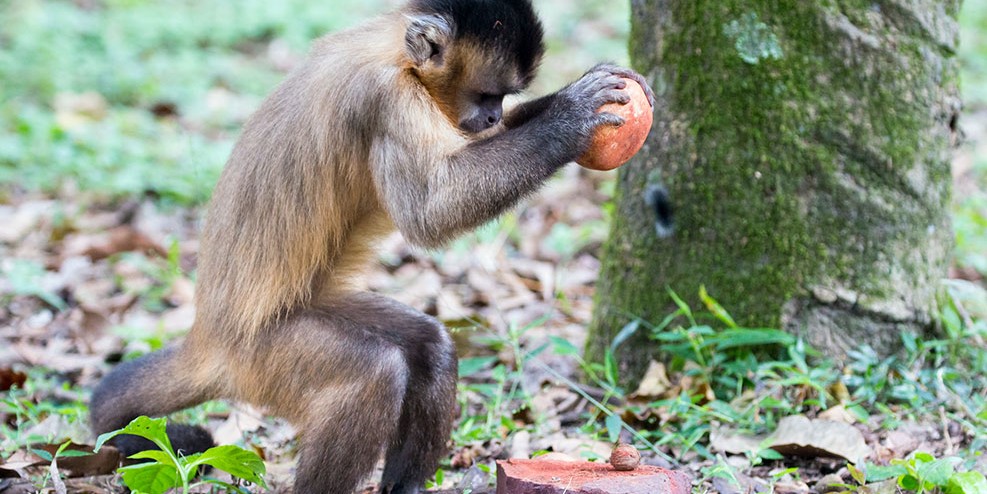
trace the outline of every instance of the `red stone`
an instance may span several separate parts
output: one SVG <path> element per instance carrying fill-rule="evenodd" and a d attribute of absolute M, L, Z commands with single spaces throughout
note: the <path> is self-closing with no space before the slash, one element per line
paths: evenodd
<path fill-rule="evenodd" d="M 691 479 L 684 473 L 653 466 L 642 465 L 632 471 L 616 471 L 610 464 L 580 461 L 570 462 L 565 461 L 512 459 L 497 462 L 497 487 L 496 494 L 689 494 L 691 490 Z"/>

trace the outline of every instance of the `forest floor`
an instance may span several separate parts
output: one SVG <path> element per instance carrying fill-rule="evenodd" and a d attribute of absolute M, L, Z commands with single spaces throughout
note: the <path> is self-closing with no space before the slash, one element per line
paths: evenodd
<path fill-rule="evenodd" d="M 656 371 L 638 390 L 621 390 L 603 368 L 583 362 L 578 356 L 590 318 L 598 248 L 606 233 L 604 207 L 609 176 L 572 167 L 517 213 L 442 251 L 426 252 L 410 249 L 397 235 L 385 242 L 380 264 L 366 280 L 370 288 L 439 318 L 453 330 L 463 361 L 459 426 L 438 487 L 484 492 L 493 460 L 555 451 L 580 459 L 606 460 L 615 432 L 607 412 L 645 433 L 645 443 L 623 431 L 621 436 L 643 449 L 644 463 L 683 469 L 698 480 L 697 489 L 718 492 L 819 492 L 827 481 L 855 485 L 847 462 L 862 451 L 877 466 L 922 450 L 938 458 L 957 457 L 971 469 L 987 470 L 987 458 L 972 453 L 987 444 L 984 422 L 949 387 L 915 389 L 929 395 L 918 410 L 906 400 L 862 413 L 849 407 L 862 400 L 840 400 L 839 384 L 833 380 L 823 391 L 807 383 L 762 377 L 761 386 L 785 385 L 785 389 L 754 390 L 725 403 L 693 367 Z M 195 316 L 192 295 L 200 208 L 161 206 L 151 198 L 106 202 L 67 188 L 54 195 L 15 191 L 0 208 L 0 255 L 5 260 L 0 311 L 0 431 L 7 436 L 0 439 L 0 493 L 52 490 L 48 458 L 37 452 L 41 443 L 56 446 L 67 439 L 86 450 L 94 444 L 85 420 L 87 393 L 115 362 L 157 349 L 183 335 Z M 273 492 L 289 487 L 295 454 L 292 427 L 246 405 L 213 403 L 173 418 L 207 425 L 219 443 L 239 443 L 261 454 L 267 463 L 267 482 Z M 69 492 L 124 492 L 115 474 L 107 473 L 115 459 L 63 459 Z M 758 436 L 742 434 L 723 408 L 749 406 L 771 396 L 783 404 L 764 410 Z M 834 434 L 831 424 L 813 421 L 798 426 L 804 436 L 767 438 L 788 414 L 830 419 L 842 425 Z M 789 444 L 812 445 L 798 457 Z M 969 186 L 960 172 L 957 189 Z"/>
<path fill-rule="evenodd" d="M 366 279 L 367 287 L 441 319 L 455 336 L 461 357 L 458 418 L 450 450 L 431 489 L 479 493 L 489 489 L 494 460 L 554 453 L 603 462 L 617 437 L 641 448 L 645 463 L 682 469 L 695 479 L 695 492 L 894 492 L 910 473 L 923 474 L 930 490 L 962 478 L 957 472 L 987 471 L 987 305 L 983 277 L 987 267 L 987 85 L 967 83 L 968 108 L 961 122 L 966 137 L 954 164 L 956 260 L 949 284 L 952 300 L 943 316 L 948 335 L 933 341 L 906 341 L 908 355 L 881 360 L 863 348 L 840 368 L 770 331 L 740 334 L 715 315 L 715 301 L 671 317 L 663 342 L 674 358 L 666 365 L 655 364 L 639 387 L 622 388 L 619 368 L 581 360 L 581 352 L 592 310 L 599 248 L 606 237 L 614 175 L 570 167 L 516 212 L 437 252 L 414 251 L 396 235 L 384 241 L 380 262 Z M 194 278 L 202 207 L 218 171 L 223 159 L 247 112 L 295 60 L 312 34 L 337 25 L 316 25 L 315 2 L 245 0 L 239 23 L 216 25 L 202 11 L 225 2 L 207 0 L 155 7 L 155 2 L 47 2 L 51 23 L 17 13 L 0 4 L 0 39 L 14 56 L 0 59 L 0 294 L 0 492 L 125 492 L 110 448 L 95 456 L 58 455 L 58 473 L 67 476 L 62 485 L 53 474 L 51 454 L 68 440 L 79 450 L 91 451 L 95 441 L 87 425 L 89 391 L 113 365 L 178 341 L 192 324 Z M 270 492 L 287 491 L 296 459 L 295 431 L 287 424 L 244 404 L 214 402 L 174 415 L 171 420 L 206 425 L 220 444 L 238 444 L 264 458 Z M 614 15 L 611 2 L 577 2 L 544 14 L 551 39 L 545 72 L 557 76 L 535 89 L 540 93 L 624 45 L 626 13 Z M 987 40 L 972 43 L 985 49 L 961 54 L 987 81 Z M 115 33 L 122 18 L 129 31 L 96 50 L 93 33 Z M 987 33 L 987 1 L 971 0 L 982 26 Z M 353 2 L 352 17 L 379 8 L 381 3 Z M 750 348 L 753 337 L 768 338 L 767 354 Z"/>

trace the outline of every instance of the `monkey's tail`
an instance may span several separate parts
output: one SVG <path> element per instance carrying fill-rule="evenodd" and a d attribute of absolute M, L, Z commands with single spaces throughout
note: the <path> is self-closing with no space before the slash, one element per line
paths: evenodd
<path fill-rule="evenodd" d="M 205 392 L 199 391 L 182 367 L 179 357 L 180 348 L 171 348 L 155 352 L 117 366 L 104 378 L 93 392 L 90 403 L 90 420 L 95 433 L 100 434 L 122 428 L 139 415 L 160 416 L 198 404 L 210 398 Z M 181 424 L 167 424 L 167 434 L 175 451 L 187 455 L 204 451 L 215 445 L 211 436 L 203 427 Z M 157 449 L 155 445 L 146 439 L 130 435 L 120 435 L 110 441 L 125 457 L 140 451 Z"/>

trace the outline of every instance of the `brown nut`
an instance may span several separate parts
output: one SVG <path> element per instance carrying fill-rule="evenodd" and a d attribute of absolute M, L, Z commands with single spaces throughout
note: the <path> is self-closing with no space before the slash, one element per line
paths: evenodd
<path fill-rule="evenodd" d="M 640 462 L 640 453 L 634 446 L 627 444 L 621 443 L 613 448 L 610 457 L 610 463 L 616 471 L 631 471 L 637 468 Z"/>
<path fill-rule="evenodd" d="M 612 113 L 625 119 L 625 123 L 618 127 L 606 125 L 596 129 L 593 135 L 590 148 L 575 161 L 585 168 L 597 170 L 612 170 L 622 165 L 641 149 L 650 131 L 653 121 L 653 110 L 643 89 L 636 81 L 625 78 L 626 86 L 624 90 L 630 95 L 630 102 L 624 105 L 613 103 L 602 106 L 598 111 Z"/>

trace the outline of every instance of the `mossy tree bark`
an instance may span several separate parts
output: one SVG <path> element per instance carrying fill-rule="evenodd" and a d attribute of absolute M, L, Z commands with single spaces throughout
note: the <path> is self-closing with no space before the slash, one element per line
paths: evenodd
<path fill-rule="evenodd" d="M 669 287 L 696 306 L 701 284 L 745 327 L 781 327 L 804 336 L 812 345 L 837 358 L 865 342 L 884 354 L 896 350 L 902 331 L 924 332 L 932 325 L 940 280 L 945 276 L 952 237 L 947 208 L 950 192 L 950 156 L 958 111 L 956 51 L 958 0 L 795 0 L 766 2 L 750 0 L 633 0 L 631 58 L 634 66 L 651 80 L 658 96 L 654 127 L 644 150 L 619 171 L 611 235 L 604 248 L 588 354 L 598 360 L 619 330 L 636 317 L 656 322 L 674 310 L 667 292 Z M 660 349 L 653 344 L 622 345 L 617 358 L 632 379 Z M 648 196 L 663 188 L 675 212 L 672 233 L 660 234 Z"/>

